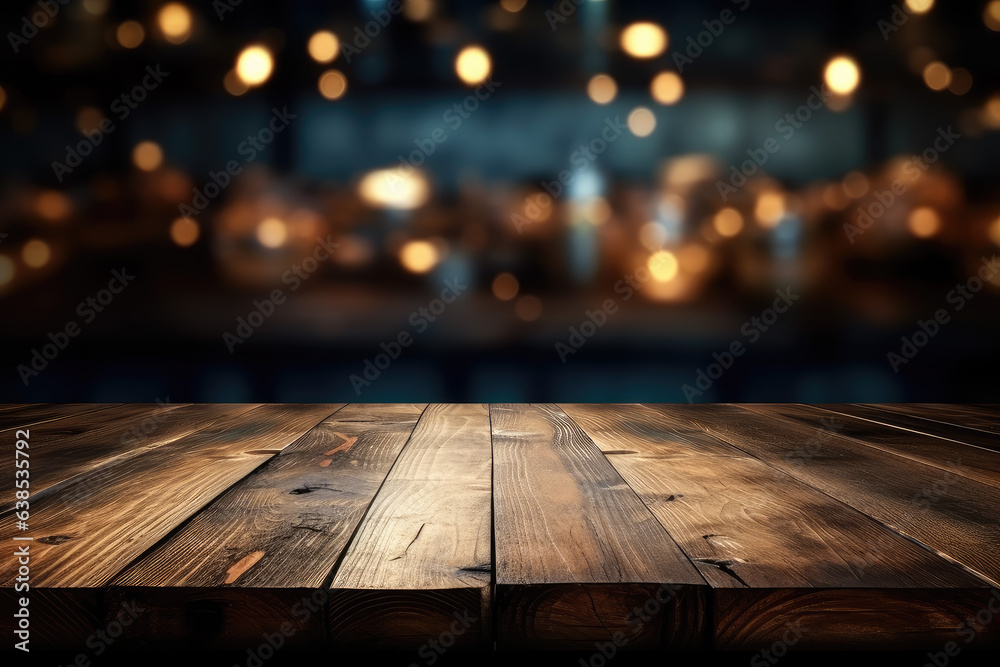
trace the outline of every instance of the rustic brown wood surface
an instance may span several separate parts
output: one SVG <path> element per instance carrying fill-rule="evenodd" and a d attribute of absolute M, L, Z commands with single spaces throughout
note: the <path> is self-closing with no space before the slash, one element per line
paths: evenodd
<path fill-rule="evenodd" d="M 407 650 L 422 665 L 450 650 L 506 648 L 600 651 L 669 648 L 768 650 L 780 641 L 794 648 L 898 648 L 939 650 L 950 640 L 980 648 L 996 647 L 1000 633 L 1000 572 L 1000 406 L 916 405 L 426 405 L 418 404 L 244 405 L 77 405 L 0 405 L 0 448 L 8 454 L 0 479 L 0 535 L 11 547 L 0 565 L 0 601 L 12 610 L 22 594 L 13 590 L 19 567 L 13 548 L 28 543 L 30 550 L 32 648 L 84 649 L 88 636 L 138 608 L 118 642 L 120 648 L 246 649 L 271 639 L 284 646 Z M 22 530 L 13 493 L 19 469 L 31 472 L 30 517 Z M 28 457 L 16 455 L 16 429 L 30 428 Z M 0 616 L 0 632 L 12 637 L 13 616 Z"/>
<path fill-rule="evenodd" d="M 425 411 L 375 499 L 332 581 L 329 608 L 330 639 L 336 644 L 362 648 L 405 648 L 452 633 L 455 647 L 491 646 L 491 483 L 492 465 L 490 415 L 486 405 L 432 405 Z"/>
<path fill-rule="evenodd" d="M 783 639 L 790 625 L 802 630 L 795 643 L 801 648 L 831 647 L 849 641 L 853 646 L 908 647 L 911 641 L 909 626 L 923 627 L 926 636 L 941 643 L 959 638 L 956 631 L 965 615 L 977 613 L 987 583 L 861 513 L 711 435 L 703 433 L 675 434 L 669 419 L 642 405 L 561 405 L 594 440 L 713 587 L 715 647 L 744 650 Z M 866 559 L 872 543 L 892 552 L 892 559 Z"/>
<path fill-rule="evenodd" d="M 621 633 L 633 647 L 689 646 L 701 640 L 701 596 L 705 583 L 695 568 L 588 436 L 557 407 L 548 405 L 493 405 L 490 409 L 493 431 L 497 639 L 500 646 L 514 648 L 541 646 L 588 649 Z M 629 611 L 656 597 L 661 586 L 674 586 L 661 612 L 641 623 L 634 623 Z"/>

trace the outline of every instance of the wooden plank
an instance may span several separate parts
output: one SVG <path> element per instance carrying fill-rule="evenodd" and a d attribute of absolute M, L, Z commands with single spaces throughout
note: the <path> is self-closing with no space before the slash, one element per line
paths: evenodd
<path fill-rule="evenodd" d="M 936 421 L 987 432 L 1000 435 L 1000 413 L 992 409 L 970 405 L 918 403 L 920 404 L 868 404 L 873 408 L 928 420 Z"/>
<path fill-rule="evenodd" d="M 834 432 L 812 428 L 754 412 L 753 405 L 673 405 L 650 405 L 671 423 L 671 428 L 679 435 L 707 432 L 721 439 L 870 516 L 893 529 L 960 563 L 995 586 L 1000 580 L 1000 555 L 994 546 L 1000 542 L 1000 492 L 994 487 L 877 449 L 840 436 Z M 873 545 L 867 557 L 869 561 L 894 558 L 889 550 Z"/>
<path fill-rule="evenodd" d="M 648 407 L 637 405 L 568 405 L 559 406 L 588 434 L 695 564 L 712 587 L 715 649 L 758 650 L 783 640 L 791 626 L 796 648 L 934 648 L 959 637 L 956 630 L 967 615 L 976 615 L 988 584 L 867 516 L 710 434 L 693 432 L 681 436 L 672 430 L 672 422 Z M 881 544 L 893 557 L 867 562 L 870 544 Z M 918 638 L 913 636 L 913 627 L 923 628 Z"/>
<path fill-rule="evenodd" d="M 8 408 L 0 414 L 0 432 L 28 428 L 44 423 L 99 412 L 121 404 L 19 404 L 4 406 Z"/>
<path fill-rule="evenodd" d="M 546 405 L 492 405 L 490 410 L 493 432 L 494 480 L 495 605 L 497 643 L 500 648 L 567 648 L 593 650 L 596 643 L 625 638 L 627 648 L 686 647 L 700 644 L 704 627 L 704 579 L 585 433 L 557 407 Z M 645 619 L 632 613 L 650 602 L 659 612 Z"/>
<path fill-rule="evenodd" d="M 1000 453 L 917 432 L 895 428 L 866 419 L 856 418 L 844 413 L 833 413 L 816 407 L 791 404 L 754 404 L 747 407 L 755 412 L 772 416 L 805 425 L 812 428 L 823 429 L 832 424 L 839 435 L 888 452 L 1000 488 Z"/>
<path fill-rule="evenodd" d="M 965 444 L 978 446 L 996 452 L 1000 452 L 1000 436 L 983 431 L 925 419 L 900 413 L 881 410 L 871 405 L 853 404 L 830 404 L 815 406 L 829 411 L 865 419 L 888 426 L 918 433 L 927 434 Z"/>
<path fill-rule="evenodd" d="M 67 619 L 53 618 L 51 635 L 34 635 L 38 646 L 79 646 L 97 626 L 102 613 L 97 604 L 100 590 L 125 566 L 229 487 L 290 444 L 336 409 L 337 405 L 289 405 L 285 406 L 264 406 L 216 423 L 212 427 L 178 440 L 169 446 L 153 448 L 112 467 L 111 472 L 97 471 L 103 478 L 96 490 L 77 502 L 73 489 L 78 483 L 93 488 L 85 475 L 62 493 L 50 494 L 31 506 L 30 530 L 26 533 L 17 531 L 11 522 L 0 530 L 0 540 L 9 541 L 15 536 L 31 535 L 31 590 L 49 590 L 49 599 L 57 600 L 61 593 L 73 598 L 73 604 L 93 612 L 93 623 L 79 623 L 81 612 Z M 9 593 L 16 571 L 16 559 L 4 559 L 0 566 L 0 582 Z M 0 632 L 9 629 L 9 616 L 0 621 Z"/>
<path fill-rule="evenodd" d="M 219 419 L 245 413 L 255 405 L 234 405 L 130 404 L 42 424 L 32 429 L 30 441 L 31 481 L 32 502 L 36 502 L 46 495 L 80 481 L 82 475 L 110 469 L 115 463 L 206 428 Z M 0 478 L 0 513 L 13 509 L 14 478 L 10 477 Z M 91 474 L 86 477 L 87 485 L 75 485 L 73 499 L 78 500 L 103 484 L 102 475 Z M 14 441 L 3 443 L 0 450 L 13 452 Z"/>
<path fill-rule="evenodd" d="M 486 405 L 433 405 L 427 409 L 374 500 L 332 581 L 328 619 L 329 637 L 335 644 L 361 648 L 419 650 L 420 646 L 445 634 L 454 640 L 449 648 L 484 648 L 492 646 L 490 617 L 492 568 L 491 474 L 492 466 L 490 415 Z"/>
<path fill-rule="evenodd" d="M 264 633 L 273 633 L 289 623 L 288 645 L 302 646 L 324 642 L 323 609 L 327 596 L 324 586 L 375 494 L 417 422 L 423 406 L 350 405 L 333 414 L 255 472 L 241 480 L 150 553 L 132 565 L 113 581 L 108 596 L 112 608 L 125 600 L 135 599 L 148 610 L 129 630 L 125 640 L 168 646 L 181 642 L 188 645 L 235 649 L 258 645 Z"/>

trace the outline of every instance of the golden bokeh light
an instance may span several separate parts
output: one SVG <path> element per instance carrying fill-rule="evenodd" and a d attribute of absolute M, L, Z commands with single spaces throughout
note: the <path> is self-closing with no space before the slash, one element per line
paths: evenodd
<path fill-rule="evenodd" d="M 318 84 L 319 91 L 323 97 L 329 100 L 338 100 L 347 92 L 347 79 L 339 70 L 328 70 L 321 75 Z"/>
<path fill-rule="evenodd" d="M 509 273 L 503 272 L 494 277 L 491 288 L 493 295 L 498 299 L 504 301 L 509 301 L 515 298 L 519 292 L 520 286 L 516 277 Z"/>
<path fill-rule="evenodd" d="M 773 228 L 779 224 L 785 214 L 785 198 L 781 193 L 770 191 L 760 194 L 756 203 L 754 214 L 757 221 L 763 228 Z"/>
<path fill-rule="evenodd" d="M 726 207 L 717 212 L 713 218 L 713 225 L 716 231 L 720 236 L 727 237 L 733 237 L 739 234 L 743 228 L 744 224 L 743 218 L 739 211 L 730 207 Z"/>
<path fill-rule="evenodd" d="M 514 13 L 520 12 L 527 5 L 527 0 L 501 0 L 500 4 L 502 8 L 509 12 Z"/>
<path fill-rule="evenodd" d="M 824 79 L 831 90 L 840 95 L 849 95 L 856 89 L 860 81 L 860 70 L 855 60 L 846 56 L 838 56 L 829 61 L 824 71 Z"/>
<path fill-rule="evenodd" d="M 273 70 L 273 58 L 271 54 L 265 47 L 258 45 L 251 45 L 244 49 L 237 58 L 235 71 L 240 80 L 248 86 L 259 86 L 268 80 Z"/>
<path fill-rule="evenodd" d="M 983 19 L 986 26 L 991 30 L 996 31 L 1000 31 L 1000 0 L 993 0 L 985 6 L 983 13 Z"/>
<path fill-rule="evenodd" d="M 622 49 L 629 55 L 636 58 L 645 59 L 655 58 L 663 53 L 667 47 L 668 41 L 668 36 L 665 30 L 656 23 L 648 22 L 637 22 L 626 27 L 621 33 L 620 42 Z"/>
<path fill-rule="evenodd" d="M 654 280 L 658 282 L 668 282 L 674 279 L 677 275 L 679 268 L 679 263 L 677 258 L 671 251 L 661 250 L 652 254 L 647 261 L 647 267 Z"/>
<path fill-rule="evenodd" d="M 25 243 L 22 249 L 22 259 L 26 265 L 32 268 L 40 268 L 46 265 L 51 259 L 51 248 L 47 243 L 39 239 L 31 239 Z"/>
<path fill-rule="evenodd" d="M 312 35 L 308 42 L 307 48 L 310 56 L 316 61 L 320 63 L 329 63 L 336 59 L 340 51 L 340 42 L 336 35 L 330 31 L 318 31 Z"/>
<path fill-rule="evenodd" d="M 615 80 L 610 76 L 606 74 L 597 74 L 589 80 L 587 87 L 587 93 L 591 100 L 597 104 L 604 105 L 613 101 L 617 95 L 618 89 Z"/>
<path fill-rule="evenodd" d="M 0 255 L 0 286 L 4 286 L 11 282 L 15 273 L 15 265 L 8 257 Z"/>
<path fill-rule="evenodd" d="M 408 272 L 420 274 L 426 273 L 437 265 L 440 256 L 437 248 L 432 242 L 421 240 L 412 240 L 404 244 L 400 250 L 399 255 L 400 263 Z"/>
<path fill-rule="evenodd" d="M 166 40 L 174 44 L 181 44 L 189 38 L 191 31 L 193 18 L 190 11 L 185 5 L 178 2 L 171 2 L 161 7 L 156 18 L 161 32 Z"/>
<path fill-rule="evenodd" d="M 929 207 L 919 207 L 912 210 L 909 215 L 907 221 L 907 226 L 910 232 L 915 236 L 919 238 L 928 238 L 934 236 L 941 229 L 941 220 L 937 211 Z"/>
<path fill-rule="evenodd" d="M 608 201 L 602 197 L 596 197 L 587 201 L 583 207 L 583 214 L 586 221 L 594 225 L 601 225 L 610 220 L 613 215 L 613 211 Z"/>
<path fill-rule="evenodd" d="M 435 10 L 435 4 L 434 0 L 404 0 L 403 7 L 403 14 L 410 20 L 417 22 L 421 22 L 430 18 L 433 14 Z"/>
<path fill-rule="evenodd" d="M 923 14 L 928 12 L 934 5 L 934 0 L 905 0 L 905 5 L 910 12 L 917 14 Z"/>
<path fill-rule="evenodd" d="M 952 70 L 951 75 L 951 81 L 948 87 L 949 92 L 958 95 L 963 95 L 970 91 L 974 82 L 971 74 L 967 69 L 959 67 Z"/>
<path fill-rule="evenodd" d="M 257 225 L 256 236 L 260 244 L 268 248 L 279 248 L 286 242 L 288 235 L 288 231 L 287 224 L 281 219 L 274 217 L 270 217 L 263 220 Z"/>
<path fill-rule="evenodd" d="M 7 98 L 7 93 L 1 85 L 0 87 L 0 112 L 4 108 Z"/>
<path fill-rule="evenodd" d="M 72 203 L 68 196 L 57 190 L 47 190 L 40 193 L 37 198 L 35 204 L 35 208 L 39 216 L 49 221 L 59 221 L 64 219 L 69 216 L 72 210 Z"/>
<path fill-rule="evenodd" d="M 666 241 L 667 235 L 665 227 L 660 223 L 656 221 L 651 221 L 642 225 L 639 230 L 638 237 L 641 244 L 648 249 L 652 251 L 660 249 Z"/>
<path fill-rule="evenodd" d="M 848 197 L 856 199 L 862 197 L 868 192 L 869 186 L 869 180 L 861 171 L 852 171 L 845 175 L 842 183 L 843 191 Z"/>
<path fill-rule="evenodd" d="M 430 185 L 421 173 L 411 168 L 407 169 L 399 167 L 368 172 L 362 179 L 359 185 L 359 194 L 366 203 L 375 207 L 402 210 L 411 210 L 423 206 L 430 198 Z"/>
<path fill-rule="evenodd" d="M 656 118 L 652 111 L 645 107 L 636 107 L 629 115 L 627 121 L 628 126 L 633 135 L 642 138 L 647 137 L 652 134 L 656 127 Z"/>
<path fill-rule="evenodd" d="M 467 46 L 460 51 L 455 61 L 455 70 L 460 79 L 467 85 L 477 85 L 485 81 L 491 73 L 492 64 L 488 52 L 480 46 Z"/>
<path fill-rule="evenodd" d="M 100 16 L 106 13 L 110 7 L 110 0 L 83 0 L 82 5 L 87 12 L 94 16 Z"/>
<path fill-rule="evenodd" d="M 682 247 L 678 253 L 678 258 L 681 270 L 686 273 L 695 275 L 700 274 L 707 270 L 711 262 L 711 254 L 703 245 L 696 243 L 692 243 Z"/>
<path fill-rule="evenodd" d="M 77 113 L 75 119 L 75 125 L 78 131 L 83 132 L 92 132 L 98 129 L 100 124 L 104 120 L 104 116 L 98 108 L 86 106 L 80 109 Z"/>
<path fill-rule="evenodd" d="M 141 24 L 133 20 L 123 22 L 119 25 L 116 31 L 116 38 L 118 42 L 123 48 L 132 49 L 136 48 L 141 45 L 145 38 L 145 32 Z"/>
<path fill-rule="evenodd" d="M 1000 94 L 993 94 L 986 102 L 984 106 L 983 120 L 986 125 L 995 128 L 1000 128 Z"/>
<path fill-rule="evenodd" d="M 832 210 L 839 211 L 845 209 L 849 202 L 842 184 L 837 183 L 833 183 L 826 186 L 823 191 L 822 198 L 825 205 Z"/>
<path fill-rule="evenodd" d="M 939 61 L 935 61 L 928 64 L 924 69 L 922 74 L 925 84 L 933 90 L 940 91 L 948 88 L 951 83 L 952 75 L 951 70 L 943 63 Z"/>
<path fill-rule="evenodd" d="M 515 312 L 519 319 L 526 322 L 533 322 L 540 318 L 543 312 L 543 305 L 541 300 L 537 297 L 530 295 L 524 295 L 517 300 L 515 304 Z"/>
<path fill-rule="evenodd" d="M 682 79 L 677 73 L 670 71 L 666 71 L 658 74 L 653 80 L 650 87 L 650 91 L 654 100 L 663 105 L 672 105 L 678 102 L 684 96 L 684 84 Z"/>
<path fill-rule="evenodd" d="M 197 241 L 200 235 L 200 229 L 198 224 L 193 220 L 187 217 L 179 217 L 172 222 L 170 229 L 170 239 L 177 245 L 181 247 L 189 247 Z"/>
<path fill-rule="evenodd" d="M 235 69 L 228 71 L 223 80 L 223 85 L 226 92 L 234 96 L 240 96 L 246 93 L 250 89 L 239 77 Z"/>
<path fill-rule="evenodd" d="M 997 217 L 990 226 L 988 232 L 989 237 L 992 242 L 998 246 L 1000 246 L 1000 217 Z"/>
<path fill-rule="evenodd" d="M 163 159 L 163 152 L 160 146 L 156 143 L 152 141 L 143 141 L 135 146 L 132 153 L 133 164 L 140 170 L 149 172 L 157 169 L 162 165 Z"/>

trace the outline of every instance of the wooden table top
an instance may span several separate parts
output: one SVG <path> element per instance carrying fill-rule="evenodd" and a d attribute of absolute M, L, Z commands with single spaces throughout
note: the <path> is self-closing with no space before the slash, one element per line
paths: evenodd
<path fill-rule="evenodd" d="M 979 648 L 996 646 L 1000 626 L 1000 405 L 601 404 L 257 404 L 99 405 L 0 405 L 2 535 L 9 552 L 0 562 L 6 610 L 30 595 L 32 648 L 80 649 L 95 630 L 115 624 L 124 646 L 241 649 L 279 631 L 286 646 L 425 650 L 433 640 L 451 649 L 565 649 L 591 652 L 611 641 L 620 649 L 766 649 L 781 643 L 793 648 L 940 648 L 950 641 Z M 16 592 L 19 561 L 8 554 L 24 544 L 30 552 L 30 592 Z M 15 484 L 30 479 L 30 508 L 21 526 Z M 30 475 L 16 475 L 17 448 L 30 454 Z M 9 638 L 15 629 L 7 612 L 0 627 Z"/>

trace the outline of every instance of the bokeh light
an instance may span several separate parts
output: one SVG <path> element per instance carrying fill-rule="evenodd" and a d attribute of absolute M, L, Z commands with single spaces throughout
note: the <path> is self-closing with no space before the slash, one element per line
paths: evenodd
<path fill-rule="evenodd" d="M 27 266 L 33 268 L 40 268 L 46 265 L 49 261 L 52 255 L 50 246 L 44 241 L 39 239 L 31 239 L 25 243 L 22 249 L 22 259 Z"/>
<path fill-rule="evenodd" d="M 636 58 L 644 59 L 655 58 L 664 52 L 668 43 L 668 37 L 666 31 L 656 23 L 648 22 L 637 22 L 626 27 L 621 33 L 620 42 L 622 49 L 629 55 Z"/>
<path fill-rule="evenodd" d="M 7 257 L 0 254 L 0 286 L 5 286 L 11 282 L 15 273 L 15 264 Z"/>
<path fill-rule="evenodd" d="M 650 87 L 650 91 L 653 98 L 659 103 L 665 105 L 672 105 L 676 103 L 683 97 L 684 91 L 684 86 L 683 81 L 677 73 L 670 71 L 666 71 L 658 74 L 653 80 Z"/>
<path fill-rule="evenodd" d="M 665 250 L 661 250 L 652 254 L 647 261 L 647 267 L 654 280 L 661 282 L 668 282 L 674 279 L 677 275 L 679 267 L 679 263 L 677 258 L 672 252 Z"/>
<path fill-rule="evenodd" d="M 461 50 L 455 61 L 455 70 L 460 79 L 467 85 L 477 85 L 483 82 L 489 77 L 492 65 L 490 57 L 486 50 L 479 46 L 468 46 Z"/>
<path fill-rule="evenodd" d="M 239 77 L 235 69 L 228 71 L 223 80 L 223 85 L 226 92 L 234 96 L 240 96 L 246 93 L 250 89 Z"/>
<path fill-rule="evenodd" d="M 993 0 L 985 6 L 983 13 L 983 19 L 986 26 L 993 31 L 1000 31 L 1000 0 Z"/>
<path fill-rule="evenodd" d="M 192 16 L 190 10 L 184 5 L 178 2 L 171 2 L 162 6 L 158 12 L 157 19 L 160 30 L 166 40 L 174 44 L 181 44 L 189 38 L 192 26 Z"/>
<path fill-rule="evenodd" d="M 87 12 L 94 16 L 100 16 L 106 13 L 110 7 L 110 0 L 83 0 L 82 5 Z"/>
<path fill-rule="evenodd" d="M 838 56 L 829 61 L 824 71 L 824 79 L 831 90 L 840 95 L 849 95 L 856 89 L 860 81 L 860 70 L 856 62 L 852 58 L 845 56 Z"/>
<path fill-rule="evenodd" d="M 399 260 L 404 269 L 412 273 L 422 274 L 428 272 L 436 266 L 440 256 L 437 248 L 433 243 L 423 240 L 413 240 L 405 243 L 401 248 L 399 254 Z"/>
<path fill-rule="evenodd" d="M 763 228 L 772 228 L 778 225 L 784 216 L 785 212 L 785 197 L 780 193 L 772 191 L 766 191 L 759 196 L 756 203 L 754 214 L 757 221 Z"/>
<path fill-rule="evenodd" d="M 347 92 L 347 79 L 339 70 L 328 70 L 321 75 L 318 84 L 318 88 L 322 96 L 329 100 L 338 100 Z"/>
<path fill-rule="evenodd" d="M 259 86 L 268 80 L 273 70 L 273 59 L 270 51 L 259 45 L 253 45 L 245 48 L 239 55 L 236 62 L 236 72 L 241 81 L 248 86 Z"/>
<path fill-rule="evenodd" d="M 719 235 L 727 238 L 736 236 L 743 229 L 744 223 L 742 215 L 735 209 L 730 207 L 726 207 L 717 212 L 713 218 L 713 225 L 715 230 Z"/>
<path fill-rule="evenodd" d="M 992 223 L 989 228 L 988 233 L 990 238 L 992 242 L 998 246 L 1000 246 L 1000 217 L 997 217 Z"/>
<path fill-rule="evenodd" d="M 928 64 L 924 69 L 922 74 L 925 84 L 933 90 L 940 91 L 949 87 L 952 75 L 950 69 L 943 63 L 939 61 L 935 61 Z"/>
<path fill-rule="evenodd" d="M 917 14 L 923 14 L 928 12 L 934 5 L 934 0 L 905 0 L 905 5 L 910 12 Z"/>
<path fill-rule="evenodd" d="M 606 74 L 597 74 L 589 80 L 587 87 L 587 94 L 593 102 L 603 105 L 608 104 L 614 100 L 617 95 L 617 85 L 614 79 L 610 76 Z"/>
<path fill-rule="evenodd" d="M 909 215 L 907 221 L 907 226 L 910 232 L 915 236 L 921 238 L 928 238 L 934 236 L 940 230 L 941 224 L 940 216 L 933 208 L 927 207 L 919 207 L 912 210 Z"/>
<path fill-rule="evenodd" d="M 656 118 L 652 111 L 645 107 L 637 107 L 629 114 L 627 122 L 630 131 L 636 136 L 641 138 L 647 137 L 653 133 L 656 127 Z"/>
<path fill-rule="evenodd" d="M 157 169 L 162 165 L 163 159 L 163 152 L 160 146 L 156 143 L 152 141 L 143 141 L 136 145 L 133 150 L 132 155 L 133 162 L 138 169 L 149 172 Z"/>
<path fill-rule="evenodd" d="M 519 291 L 520 286 L 516 277 L 509 273 L 505 272 L 499 274 L 493 279 L 491 287 L 493 295 L 498 299 L 504 301 L 509 301 L 515 298 Z"/>
<path fill-rule="evenodd" d="M 307 47 L 309 55 L 316 61 L 320 63 L 329 63 L 336 59 L 339 54 L 340 48 L 340 44 L 339 40 L 335 34 L 329 31 L 318 31 L 310 37 Z"/>
<path fill-rule="evenodd" d="M 515 312 L 519 319 L 526 322 L 532 322 L 538 320 L 541 316 L 543 312 L 543 303 L 538 297 L 531 295 L 526 295 L 519 297 L 515 304 Z"/>
<path fill-rule="evenodd" d="M 118 42 L 123 48 L 130 49 L 134 49 L 141 45 L 145 38 L 145 31 L 140 23 L 133 20 L 129 20 L 120 24 L 116 31 L 116 38 Z"/>
<path fill-rule="evenodd" d="M 869 186 L 869 181 L 865 174 L 859 171 L 852 171 L 845 175 L 842 184 L 844 193 L 849 197 L 855 199 L 862 197 L 868 192 Z"/>
<path fill-rule="evenodd" d="M 432 16 L 436 8 L 434 0 L 404 0 L 403 5 L 403 10 L 404 16 L 410 20 L 417 22 L 425 21 Z"/>
<path fill-rule="evenodd" d="M 193 220 L 187 217 L 179 217 L 172 222 L 170 229 L 170 239 L 177 245 L 181 247 L 189 247 L 197 241 L 200 235 L 200 229 L 198 224 Z"/>
<path fill-rule="evenodd" d="M 2 111 L 6 103 L 7 98 L 7 94 L 3 87 L 0 85 L 0 111 Z"/>
<path fill-rule="evenodd" d="M 279 248 L 286 242 L 288 234 L 287 224 L 283 220 L 273 217 L 269 217 L 264 219 L 257 225 L 256 235 L 257 239 L 262 246 L 269 248 Z"/>
<path fill-rule="evenodd" d="M 35 204 L 35 209 L 42 218 L 51 222 L 57 222 L 65 219 L 72 213 L 72 203 L 68 196 L 61 192 L 56 190 L 45 190 L 38 195 Z"/>
<path fill-rule="evenodd" d="M 951 82 L 947 90 L 956 95 L 963 95 L 971 90 L 973 83 L 973 78 L 969 70 L 960 67 L 951 70 Z"/>
<path fill-rule="evenodd" d="M 359 194 L 364 201 L 373 207 L 403 210 L 412 210 L 424 205 L 430 196 L 430 187 L 423 175 L 413 169 L 392 168 L 370 172 L 363 177 L 359 185 Z"/>

